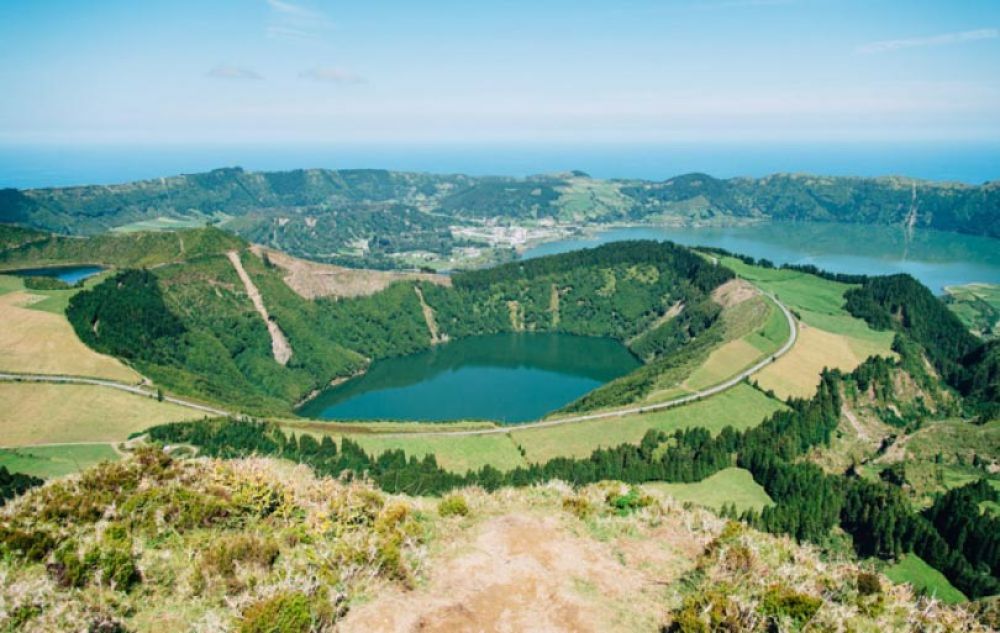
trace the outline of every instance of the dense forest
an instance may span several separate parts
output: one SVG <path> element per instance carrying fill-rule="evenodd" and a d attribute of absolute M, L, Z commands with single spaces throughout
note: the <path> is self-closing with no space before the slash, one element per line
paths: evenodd
<path fill-rule="evenodd" d="M 17 472 L 13 473 L 9 472 L 6 466 L 0 466 L 0 506 L 4 505 L 6 501 L 22 494 L 31 488 L 42 484 L 43 480 L 32 476 Z"/>
<path fill-rule="evenodd" d="M 1000 185 L 993 183 L 978 186 L 920 181 L 902 178 L 854 178 L 789 175 L 721 180 L 702 174 L 687 174 L 659 182 L 628 180 L 598 181 L 579 172 L 518 178 L 420 174 L 374 170 L 298 170 L 287 172 L 247 172 L 237 167 L 204 173 L 117 185 L 26 190 L 0 189 L 0 221 L 66 234 L 96 234 L 116 227 L 166 218 L 190 224 L 216 223 L 250 241 L 314 259 L 375 267 L 401 266 L 394 254 L 418 251 L 446 254 L 469 243 L 454 238 L 448 227 L 497 219 L 521 222 L 544 220 L 575 222 L 643 221 L 651 217 L 760 219 L 900 225 L 911 216 L 918 226 L 1000 238 Z M 606 193 L 598 198 L 587 194 L 596 186 Z"/>
<path fill-rule="evenodd" d="M 996 341 L 983 342 L 971 333 L 956 315 L 924 286 L 909 275 L 901 274 L 891 276 L 866 278 L 860 287 L 848 291 L 845 295 L 847 310 L 876 329 L 895 329 L 922 347 L 933 366 L 945 381 L 965 396 L 973 408 L 995 410 L 1000 398 L 1000 350 Z"/>
<path fill-rule="evenodd" d="M 145 270 L 125 270 L 71 299 L 67 315 L 82 340 L 97 350 L 129 360 L 157 382 L 177 392 L 231 404 L 256 413 L 288 413 L 295 402 L 334 379 L 356 373 L 373 360 L 412 353 L 430 347 L 435 341 L 424 315 L 422 301 L 435 314 L 438 341 L 499 332 L 540 331 L 611 337 L 628 344 L 647 364 L 626 389 L 616 385 L 574 406 L 588 408 L 628 402 L 647 392 L 658 371 L 675 364 L 696 345 L 700 351 L 718 340 L 719 307 L 710 299 L 711 291 L 734 274 L 675 244 L 637 241 L 617 244 L 500 266 L 486 271 L 455 273 L 451 288 L 423 282 L 399 282 L 374 295 L 345 299 L 305 300 L 286 286 L 281 273 L 244 249 L 241 261 L 260 291 L 271 315 L 289 340 L 294 355 L 285 367 L 273 360 L 266 325 L 255 312 L 230 262 L 221 255 L 206 255 L 184 263 Z M 664 318 L 675 307 L 676 316 Z"/>

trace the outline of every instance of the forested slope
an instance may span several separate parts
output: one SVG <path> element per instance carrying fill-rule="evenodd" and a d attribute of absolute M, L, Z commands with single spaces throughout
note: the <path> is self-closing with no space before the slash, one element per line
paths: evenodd
<path fill-rule="evenodd" d="M 629 343 L 650 362 L 677 353 L 717 320 L 719 309 L 710 299 L 710 291 L 733 276 L 729 270 L 712 264 L 684 248 L 667 243 L 628 242 L 507 265 L 486 271 L 455 274 L 451 288 L 423 282 L 398 282 L 371 297 L 305 300 L 286 286 L 279 271 L 247 250 L 240 251 L 243 264 L 260 291 L 269 313 L 288 338 L 294 354 L 286 367 L 272 359 L 266 325 L 256 313 L 229 261 L 219 254 L 143 271 L 127 270 L 72 299 L 67 315 L 82 339 L 97 350 L 125 358 L 166 387 L 187 394 L 267 412 L 287 412 L 292 404 L 337 377 L 349 376 L 375 359 L 406 354 L 430 347 L 435 341 L 420 301 L 424 301 L 436 320 L 438 341 L 496 332 L 543 331 L 610 337 Z M 688 306 L 673 318 L 663 318 L 676 305 Z"/>

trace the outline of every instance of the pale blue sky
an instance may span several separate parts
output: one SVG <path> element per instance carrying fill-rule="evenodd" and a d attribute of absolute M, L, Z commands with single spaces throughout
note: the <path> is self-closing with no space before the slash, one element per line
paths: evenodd
<path fill-rule="evenodd" d="M 224 142 L 601 142 L 733 140 L 769 141 L 1000 140 L 1000 2 L 895 0 L 588 0 L 459 2 L 283 0 L 155 1 L 0 1 L 0 143 Z"/>

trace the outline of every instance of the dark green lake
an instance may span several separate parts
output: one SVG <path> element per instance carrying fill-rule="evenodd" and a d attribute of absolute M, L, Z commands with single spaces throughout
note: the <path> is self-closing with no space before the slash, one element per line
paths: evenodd
<path fill-rule="evenodd" d="M 417 354 L 374 362 L 366 374 L 325 391 L 299 409 L 299 415 L 330 420 L 405 420 L 409 421 L 485 419 L 508 423 L 518 423 L 537 419 L 563 406 L 599 386 L 636 368 L 640 364 L 625 347 L 611 339 L 540 333 L 515 333 L 482 336 L 454 341 Z"/>

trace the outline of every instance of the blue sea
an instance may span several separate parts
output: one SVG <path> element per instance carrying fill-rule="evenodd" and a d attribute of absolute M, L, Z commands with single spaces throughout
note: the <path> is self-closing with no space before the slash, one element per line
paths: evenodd
<path fill-rule="evenodd" d="M 1000 179 L 1000 142 L 966 143 L 904 143 L 776 144 L 715 142 L 694 144 L 632 144 L 406 145 L 371 144 L 319 145 L 38 145 L 30 146 L 0 145 L 0 187 L 28 188 L 92 184 L 110 184 L 203 171 L 226 166 L 240 166 L 249 170 L 286 170 L 300 168 L 375 168 L 440 173 L 519 176 L 579 169 L 599 178 L 634 178 L 661 180 L 688 172 L 703 172 L 717 177 L 760 176 L 781 172 L 863 176 L 901 175 L 931 180 L 956 181 L 974 184 Z"/>

